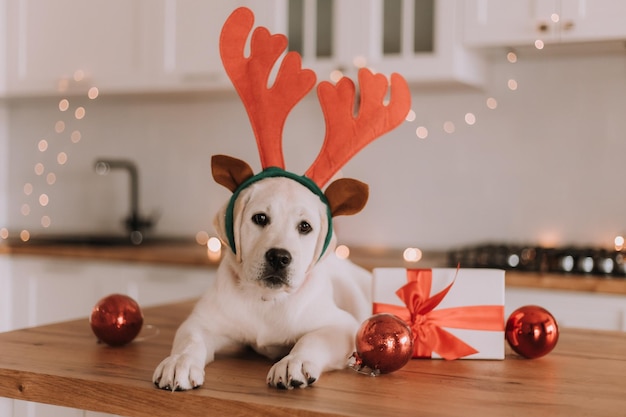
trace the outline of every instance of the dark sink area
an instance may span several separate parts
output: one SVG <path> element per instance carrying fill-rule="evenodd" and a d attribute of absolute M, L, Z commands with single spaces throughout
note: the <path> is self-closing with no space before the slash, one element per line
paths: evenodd
<path fill-rule="evenodd" d="M 16 246 L 81 246 L 104 247 L 134 247 L 179 244 L 189 244 L 196 241 L 191 237 L 169 237 L 150 236 L 144 237 L 140 243 L 133 242 L 129 236 L 117 235 L 90 235 L 73 234 L 69 235 L 48 235 L 32 236 L 26 243 L 18 239 L 14 240 L 9 239 L 9 244 Z"/>

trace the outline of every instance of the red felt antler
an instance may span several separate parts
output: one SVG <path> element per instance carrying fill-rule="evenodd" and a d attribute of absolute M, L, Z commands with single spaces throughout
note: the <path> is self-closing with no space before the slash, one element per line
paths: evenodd
<path fill-rule="evenodd" d="M 246 42 L 254 23 L 254 16 L 248 8 L 239 8 L 233 12 L 224 24 L 220 39 L 220 52 L 224 67 L 239 95 L 247 111 L 257 142 L 263 169 L 272 166 L 284 168 L 284 160 L 282 150 L 282 133 L 287 116 L 293 107 L 312 89 L 316 82 L 316 77 L 313 71 L 301 68 L 301 56 L 295 52 L 288 52 L 283 59 L 272 87 L 268 87 L 270 72 L 287 47 L 287 39 L 283 34 L 271 35 L 265 27 L 257 27 L 252 34 L 249 58 L 245 57 L 244 50 Z"/>
<path fill-rule="evenodd" d="M 404 78 L 400 75 L 395 73 L 391 75 L 391 95 L 388 105 L 384 104 L 388 86 L 387 78 L 381 74 L 375 74 L 364 68 L 359 71 L 360 103 L 358 114 L 354 117 L 355 85 L 350 79 L 344 77 L 334 86 L 328 82 L 322 82 L 318 87 L 318 95 L 326 121 L 326 133 L 321 152 L 305 174 L 322 188 L 342 166 L 366 145 L 401 124 L 410 110 L 411 96 L 409 88 Z"/>

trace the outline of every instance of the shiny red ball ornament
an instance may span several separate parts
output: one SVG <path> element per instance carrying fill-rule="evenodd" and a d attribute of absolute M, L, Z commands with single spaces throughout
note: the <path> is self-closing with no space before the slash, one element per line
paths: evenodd
<path fill-rule="evenodd" d="M 519 308 L 513 312 L 507 320 L 505 334 L 507 342 L 515 352 L 529 359 L 537 358 L 545 355 L 552 351 L 558 342 L 559 334 L 558 324 L 552 314 L 545 309 L 541 307 L 533 305 L 527 305 Z"/>
<path fill-rule="evenodd" d="M 373 316 L 363 322 L 356 335 L 356 354 L 361 363 L 377 373 L 391 373 L 401 368 L 412 358 L 413 348 L 413 339 L 411 330 L 405 322 L 393 314 L 380 313 Z"/>
<path fill-rule="evenodd" d="M 101 299 L 93 308 L 90 318 L 91 329 L 98 339 L 100 341 L 112 346 L 121 346 L 131 342 L 137 336 L 141 329 L 143 324 L 143 314 L 137 302 L 128 296 L 120 294 L 113 294 Z"/>

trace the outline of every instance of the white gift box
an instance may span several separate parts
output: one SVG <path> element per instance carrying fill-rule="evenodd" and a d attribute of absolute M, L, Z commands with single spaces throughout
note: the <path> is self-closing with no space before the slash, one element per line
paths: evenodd
<path fill-rule="evenodd" d="M 400 311 L 393 307 L 386 307 L 386 305 L 398 306 L 405 310 L 405 320 L 413 329 L 415 345 L 421 342 L 416 337 L 416 332 L 422 333 L 419 322 L 439 319 L 436 332 L 445 334 L 443 340 L 448 341 L 448 333 L 452 335 L 452 339 L 459 339 L 477 352 L 458 357 L 465 359 L 504 359 L 505 352 L 504 317 L 505 271 L 496 269 L 471 269 L 439 268 L 415 270 L 409 270 L 402 268 L 376 268 L 373 272 L 373 300 L 375 313 Z M 432 297 L 449 287 L 448 291 L 436 307 L 432 309 L 432 314 L 421 315 L 411 323 L 410 314 L 405 302 L 395 293 L 411 281 L 409 275 L 414 277 L 418 273 L 422 274 L 422 281 L 426 276 L 431 275 L 430 293 L 425 297 Z M 456 328 L 446 325 L 454 322 L 440 317 L 447 317 L 450 313 L 470 325 L 460 326 L 470 328 Z M 450 356 L 450 353 L 442 355 L 434 348 L 428 356 L 414 355 L 414 357 L 427 357 L 438 358 Z M 479 310 L 484 312 L 490 325 L 480 324 L 482 319 L 475 318 Z M 432 332 L 428 331 L 421 346 L 432 344 Z M 457 345 L 457 340 L 450 343 L 441 341 L 441 351 L 447 350 L 452 345 Z"/>

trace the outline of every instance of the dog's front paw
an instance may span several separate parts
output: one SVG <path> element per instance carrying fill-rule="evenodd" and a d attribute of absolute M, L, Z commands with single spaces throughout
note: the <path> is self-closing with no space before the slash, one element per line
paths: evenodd
<path fill-rule="evenodd" d="M 168 356 L 157 367 L 153 375 L 153 382 L 159 388 L 173 391 L 186 390 L 197 388 L 203 384 L 204 380 L 204 365 L 201 361 L 200 364 L 189 355 L 185 354 Z"/>
<path fill-rule="evenodd" d="M 288 355 L 272 366 L 267 377 L 267 384 L 272 387 L 282 389 L 304 388 L 314 383 L 319 378 L 321 371 L 319 366 L 311 362 L 303 360 L 294 355 Z"/>

